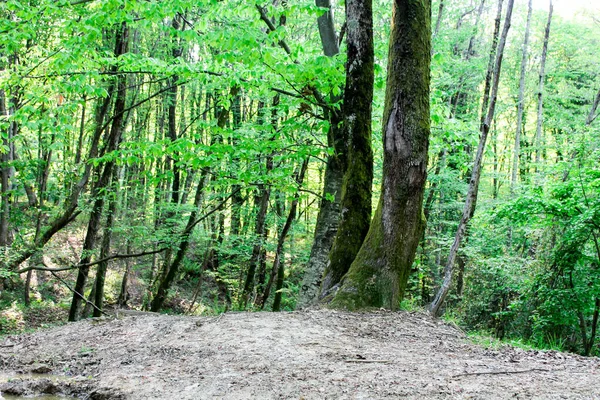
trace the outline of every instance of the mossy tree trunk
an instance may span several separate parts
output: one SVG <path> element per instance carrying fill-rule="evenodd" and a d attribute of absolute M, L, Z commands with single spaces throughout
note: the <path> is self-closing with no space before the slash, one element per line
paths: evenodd
<path fill-rule="evenodd" d="M 383 122 L 383 141 L 384 153 L 382 189 L 378 207 L 366 238 L 350 269 L 343 279 L 340 288 L 332 299 L 331 306 L 351 310 L 369 307 L 383 307 L 397 309 L 403 296 L 411 267 L 425 224 L 422 210 L 430 129 L 430 114 L 429 95 L 431 47 L 431 0 L 393 0 L 392 29 L 389 46 L 387 84 Z"/>
<path fill-rule="evenodd" d="M 298 297 L 297 308 L 306 308 L 316 303 L 320 289 L 322 278 L 337 231 L 340 214 L 340 206 L 342 194 L 341 188 L 347 161 L 346 152 L 346 143 L 341 125 L 342 119 L 341 112 L 323 107 L 323 114 L 330 124 L 328 135 L 328 146 L 334 150 L 333 154 L 328 155 L 324 173 L 323 194 L 318 213 L 310 256 L 306 266 Z M 324 54 L 330 58 L 339 54 L 339 43 L 335 28 L 333 11 L 330 0 L 315 0 L 316 5 L 329 10 L 318 18 L 318 27 Z M 340 99 L 335 96 L 331 96 L 332 103 Z"/>
<path fill-rule="evenodd" d="M 371 146 L 371 121 L 374 79 L 374 58 L 372 0 L 346 0 L 347 48 L 346 77 L 343 102 L 343 130 L 342 135 L 346 140 L 347 165 L 342 184 L 341 212 L 338 230 L 329 255 L 329 262 L 325 270 L 321 290 L 321 297 L 325 297 L 340 281 L 351 265 L 369 229 L 372 213 L 373 154 Z"/>

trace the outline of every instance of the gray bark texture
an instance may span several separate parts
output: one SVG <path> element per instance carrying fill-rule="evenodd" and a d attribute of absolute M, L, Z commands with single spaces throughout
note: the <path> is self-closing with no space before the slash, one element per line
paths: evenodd
<path fill-rule="evenodd" d="M 528 55 L 528 47 L 532 10 L 532 0 L 529 0 L 528 5 L 528 11 L 522 53 L 522 58 L 520 70 L 520 74 L 519 89 L 517 105 L 517 122 L 515 132 L 515 138 L 513 156 L 513 163 L 511 179 L 511 191 L 513 191 L 517 181 L 517 175 L 519 166 L 520 150 L 521 132 L 523 128 L 524 97 L 525 87 L 526 68 Z"/>
<path fill-rule="evenodd" d="M 541 145 L 543 121 L 543 93 L 545 77 L 545 68 L 552 17 L 553 11 L 553 7 L 552 0 L 550 0 L 548 17 L 544 35 L 543 47 L 542 52 L 540 66 L 538 89 L 537 119 L 535 142 L 535 147 L 536 151 L 535 160 L 536 166 L 539 162 L 541 157 Z"/>

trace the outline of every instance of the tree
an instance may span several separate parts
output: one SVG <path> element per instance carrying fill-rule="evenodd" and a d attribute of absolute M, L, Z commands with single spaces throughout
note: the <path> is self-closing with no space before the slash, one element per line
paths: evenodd
<path fill-rule="evenodd" d="M 549 9 L 547 22 L 544 34 L 543 46 L 542 50 L 540 66 L 537 99 L 537 120 L 535 140 L 535 147 L 536 151 L 535 160 L 536 164 L 539 163 L 541 156 L 541 145 L 543 121 L 543 95 L 545 76 L 545 68 L 547 56 L 549 38 L 552 18 L 553 8 L 552 0 L 549 1 Z"/>
<path fill-rule="evenodd" d="M 528 46 L 531 20 L 532 10 L 532 1 L 528 1 L 528 8 L 527 19 L 524 38 L 522 49 L 522 56 L 520 72 L 519 89 L 517 104 L 517 121 L 515 133 L 515 138 L 513 156 L 513 163 L 511 179 L 511 190 L 514 190 L 517 180 L 517 173 L 519 165 L 520 152 L 521 134 L 523 127 L 524 99 L 526 67 L 528 55 Z"/>
<path fill-rule="evenodd" d="M 425 225 L 422 208 L 426 176 L 427 157 L 430 129 L 430 111 L 429 98 L 431 43 L 431 2 L 427 0 L 394 0 L 392 12 L 392 28 L 389 43 L 387 81 L 383 122 L 383 171 L 381 195 L 378 207 L 365 240 L 347 274 L 343 277 L 340 288 L 334 295 L 331 303 L 333 307 L 356 309 L 367 307 L 386 307 L 397 309 L 403 296 L 418 244 Z"/>
<path fill-rule="evenodd" d="M 324 297 L 336 286 L 347 271 L 359 250 L 370 224 L 372 208 L 373 155 L 371 145 L 371 118 L 374 78 L 373 21 L 372 0 L 348 0 L 346 4 L 347 46 L 346 79 L 342 109 L 343 120 L 342 135 L 346 143 L 346 170 L 344 174 L 342 185 L 341 211 L 338 229 L 329 256 L 329 261 L 324 272 L 320 297 Z"/>
<path fill-rule="evenodd" d="M 488 74 L 486 80 L 486 88 L 489 84 L 490 77 L 492 76 L 490 100 L 489 107 L 485 113 L 482 112 L 482 123 L 480 127 L 480 136 L 478 148 L 475 158 L 468 190 L 462 216 L 457 229 L 454 240 L 447 259 L 444 271 L 444 280 L 434 299 L 429 306 L 429 310 L 434 316 L 439 316 L 441 311 L 442 306 L 451 286 L 454 264 L 461 242 L 466 234 L 467 226 L 474 213 L 476 205 L 481 174 L 484 150 L 488 134 L 493 121 L 497 99 L 503 57 L 506 40 L 511 23 L 512 11 L 515 0 L 509 0 L 508 2 L 504 26 L 499 42 L 494 64 L 492 69 L 488 68 Z M 484 105 L 486 104 L 484 92 Z"/>

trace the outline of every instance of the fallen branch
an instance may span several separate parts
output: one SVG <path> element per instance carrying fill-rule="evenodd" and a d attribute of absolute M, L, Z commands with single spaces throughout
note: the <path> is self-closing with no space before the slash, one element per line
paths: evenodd
<path fill-rule="evenodd" d="M 385 360 L 367 359 L 346 359 L 348 360 L 344 360 L 344 362 L 349 363 L 390 363 L 393 361 L 389 360 Z"/>
<path fill-rule="evenodd" d="M 531 369 L 521 370 L 505 371 L 507 370 L 499 371 L 483 371 L 479 372 L 465 373 L 454 375 L 451 378 L 455 378 L 463 376 L 469 376 L 488 375 L 511 374 L 515 374 L 533 372 L 537 371 L 542 372 L 552 372 L 548 369 L 536 368 Z"/>
<path fill-rule="evenodd" d="M 100 309 L 93 303 L 86 299 L 82 294 L 78 292 L 74 289 L 65 281 L 57 275 L 52 271 L 52 275 L 62 283 L 72 292 L 76 294 L 81 297 L 81 298 L 85 303 L 90 305 L 104 315 L 109 316 L 111 315 L 109 314 L 104 311 Z"/>

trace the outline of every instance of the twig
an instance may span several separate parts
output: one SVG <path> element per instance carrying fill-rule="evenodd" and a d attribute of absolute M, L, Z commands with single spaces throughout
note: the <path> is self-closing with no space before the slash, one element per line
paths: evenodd
<path fill-rule="evenodd" d="M 537 371 L 544 372 L 551 372 L 551 371 L 547 369 L 537 368 L 533 368 L 531 369 L 521 370 L 505 371 L 507 370 L 501 371 L 484 371 L 468 373 L 464 373 L 451 376 L 454 378 L 464 376 L 471 376 L 488 375 L 511 374 L 525 373 Z"/>
<path fill-rule="evenodd" d="M 225 312 L 221 314 L 214 322 L 215 324 L 219 322 L 220 322 L 220 321 L 223 317 L 225 314 Z"/>
<path fill-rule="evenodd" d="M 385 360 L 367 359 L 346 359 L 348 360 L 344 360 L 344 362 L 349 363 L 390 363 L 393 361 L 389 360 Z"/>

